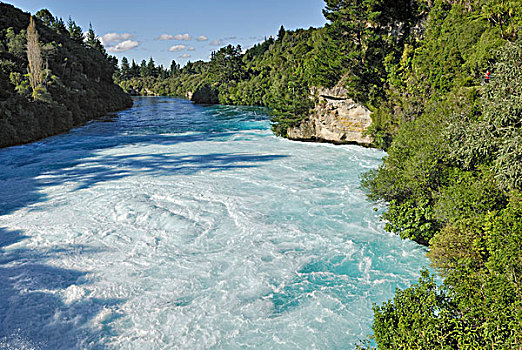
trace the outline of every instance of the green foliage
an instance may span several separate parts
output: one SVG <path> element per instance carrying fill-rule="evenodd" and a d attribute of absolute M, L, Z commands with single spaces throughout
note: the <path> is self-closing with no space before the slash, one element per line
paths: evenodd
<path fill-rule="evenodd" d="M 425 281 L 405 291 L 398 292 L 393 300 L 376 310 L 374 328 L 378 348 L 507 349 L 519 348 L 522 340 L 522 291 L 518 279 L 522 272 L 522 211 L 520 191 L 522 187 L 522 84 L 522 41 L 507 42 L 502 38 L 514 38 L 506 29 L 506 24 L 492 23 L 483 13 L 488 5 L 485 1 L 459 2 L 436 1 L 429 13 L 424 39 L 416 44 L 415 51 L 405 47 L 401 61 L 387 66 L 389 89 L 387 93 L 388 100 L 374 115 L 373 135 L 394 136 L 388 147 L 388 156 L 381 168 L 365 175 L 363 184 L 372 199 L 390 201 L 390 206 L 384 218 L 388 220 L 387 229 L 430 246 L 429 259 L 445 279 L 442 287 L 424 288 L 430 284 Z M 493 71 L 490 83 L 480 87 L 480 76 L 487 70 Z M 517 8 L 504 19 L 513 24 L 520 20 Z M 426 336 L 439 334 L 426 342 Z M 434 302 L 439 295 L 444 302 Z M 427 309 L 414 304 L 427 304 Z"/>
<path fill-rule="evenodd" d="M 483 232 L 480 227 L 474 227 L 476 220 L 468 220 L 460 221 L 454 225 L 445 225 L 430 241 L 430 249 L 428 256 L 433 265 L 444 275 L 449 275 L 452 271 L 461 270 L 468 271 L 470 267 L 477 268 L 483 264 L 483 255 L 485 251 L 483 248 Z"/>
<path fill-rule="evenodd" d="M 0 3 L 0 103 L 2 107 L 0 111 L 0 147 L 23 143 L 64 132 L 89 120 L 115 110 L 130 106 L 132 102 L 113 82 L 112 77 L 114 70 L 110 58 L 84 44 L 82 30 L 74 29 L 81 35 L 74 41 L 61 20 L 56 18 L 47 10 L 39 11 L 34 21 L 35 27 L 30 36 L 31 46 L 26 38 L 31 17 L 10 5 Z M 32 88 L 29 80 L 34 79 Z"/>
<path fill-rule="evenodd" d="M 487 20 L 490 24 L 499 28 L 503 38 L 511 37 L 512 38 L 516 38 L 520 32 L 520 29 L 522 25 L 522 9 L 518 0 L 491 0 L 486 2 L 482 5 L 481 10 L 477 16 L 478 18 Z"/>
<path fill-rule="evenodd" d="M 70 38 L 78 43 L 83 43 L 84 38 L 83 37 L 83 32 L 80 26 L 79 26 L 69 17 L 67 24 L 67 29 L 69 33 L 70 37 Z"/>
<path fill-rule="evenodd" d="M 65 26 L 63 19 L 54 17 L 51 12 L 47 9 L 42 9 L 37 12 L 35 16 L 42 21 L 43 25 L 44 25 L 60 34 L 67 34 L 68 32 L 66 27 Z"/>
<path fill-rule="evenodd" d="M 91 24 L 90 24 L 85 43 L 88 47 L 92 48 L 98 51 L 103 55 L 105 56 L 107 55 L 105 50 L 101 42 L 96 35 L 93 29 Z"/>
<path fill-rule="evenodd" d="M 422 244 L 427 244 L 428 242 L 439 229 L 433 210 L 433 208 L 427 200 L 422 200 L 417 202 L 410 200 L 400 203 L 394 200 L 390 202 L 388 210 L 383 215 L 383 219 L 387 221 L 385 226 L 385 230 L 399 234 L 402 239 L 411 239 Z"/>
<path fill-rule="evenodd" d="M 6 32 L 5 36 L 5 40 L 8 48 L 8 52 L 17 58 L 21 59 L 25 57 L 26 35 L 26 29 L 21 30 L 17 35 L 13 28 L 9 27 Z"/>
<path fill-rule="evenodd" d="M 514 192 L 503 209 L 461 220 L 454 226 L 446 227 L 433 238 L 430 258 L 436 267 L 442 270 L 446 278 L 444 283 L 450 297 L 454 302 L 458 317 L 455 322 L 458 327 L 454 336 L 460 347 L 474 349 L 512 349 L 517 347 L 522 338 L 522 313 L 520 307 L 522 303 L 522 288 L 519 284 L 518 277 L 522 271 L 522 255 L 519 248 L 522 243 L 522 210 L 520 193 Z"/>
<path fill-rule="evenodd" d="M 392 139 L 399 132 L 400 126 L 429 112 L 429 107 L 437 104 L 451 94 L 463 95 L 463 89 L 476 89 L 485 73 L 494 61 L 494 52 L 505 43 L 501 36 L 498 28 L 490 26 L 486 21 L 475 19 L 480 6 L 474 4 L 470 9 L 456 2 L 435 1 L 429 11 L 422 32 L 412 31 L 410 35 L 404 38 L 405 44 L 394 52 L 388 53 L 383 62 L 387 75 L 386 80 L 389 85 L 384 98 L 386 102 L 377 106 L 378 113 L 374 113 L 372 133 L 378 139 L 385 135 Z"/>
<path fill-rule="evenodd" d="M 466 171 L 456 168 L 452 168 L 447 174 L 444 185 L 439 189 L 438 193 L 434 196 L 436 201 L 434 207 L 435 215 L 439 223 L 448 224 L 446 223 L 454 224 L 462 219 L 486 214 L 505 205 L 506 201 L 504 193 L 499 190 L 492 173 L 488 168 L 482 167 L 475 171 Z"/>
<path fill-rule="evenodd" d="M 35 100 L 47 103 L 51 103 L 52 101 L 52 97 L 45 86 L 37 86 L 37 87 L 33 89 L 32 96 Z"/>
<path fill-rule="evenodd" d="M 307 79 L 312 86 L 332 87 L 339 82 L 339 77 L 344 75 L 346 71 L 343 61 L 343 53 L 336 41 L 332 39 L 330 35 L 325 34 L 325 29 L 321 29 L 314 32 L 309 40 L 309 44 L 313 46 L 313 50 L 308 53 L 309 56 L 304 63 L 307 75 Z"/>
<path fill-rule="evenodd" d="M 474 169 L 480 164 L 493 164 L 493 170 L 499 186 L 505 190 L 522 188 L 522 169 L 520 165 L 522 158 L 522 140 L 520 134 L 520 121 L 522 117 L 522 69 L 519 62 L 522 57 L 522 39 L 514 43 L 507 43 L 499 53 L 497 58 L 499 62 L 495 65 L 494 76 L 490 84 L 485 85 L 482 102 L 482 116 L 477 120 L 466 118 L 453 122 L 451 128 L 446 131 L 445 137 L 451 145 L 450 159 L 458 165 L 466 169 Z"/>
<path fill-rule="evenodd" d="M 139 74 L 135 75 L 136 68 L 134 64 L 129 67 L 122 64 L 121 73 L 116 79 L 125 91 L 134 94 L 164 94 L 178 96 L 189 96 L 206 83 L 219 92 L 219 104 L 254 105 L 270 107 L 273 114 L 273 129 L 278 135 L 286 136 L 287 128 L 297 123 L 308 115 L 313 102 L 310 90 L 313 85 L 323 82 L 333 84 L 341 77 L 341 70 L 326 69 L 317 61 L 315 52 L 325 49 L 327 40 L 324 30 L 311 28 L 307 30 L 299 29 L 295 31 L 281 31 L 278 40 L 270 38 L 243 53 L 241 47 L 229 45 L 212 53 L 210 62 L 189 62 L 182 68 L 174 61 L 168 71 L 161 69 L 155 73 L 151 73 L 153 66 L 147 65 L 143 61 L 139 69 Z"/>
<path fill-rule="evenodd" d="M 29 81 L 28 75 L 23 75 L 17 72 L 11 72 L 10 75 L 10 81 L 11 83 L 14 87 L 16 92 L 23 96 L 27 97 L 31 96 L 31 87 Z"/>
<path fill-rule="evenodd" d="M 392 300 L 374 308 L 374 321 L 372 328 L 379 349 L 455 349 L 455 341 L 453 337 L 454 327 L 452 320 L 454 318 L 451 301 L 443 292 L 438 289 L 433 277 L 424 269 L 418 283 L 404 290 L 397 290 Z"/>
<path fill-rule="evenodd" d="M 282 41 L 283 40 L 286 33 L 286 31 L 283 25 L 282 24 L 278 32 L 277 39 L 278 41 Z"/>
<path fill-rule="evenodd" d="M 391 62 L 397 62 L 405 44 L 409 40 L 412 30 L 421 19 L 424 11 L 424 6 L 421 2 L 406 0 L 387 2 L 376 0 L 325 0 L 327 6 L 323 12 L 326 18 L 332 22 L 327 28 L 328 33 L 341 53 L 342 66 L 346 67 L 347 75 L 347 86 L 352 97 L 356 100 L 375 106 L 379 105 L 384 99 L 385 95 L 387 75 L 385 60 L 389 66 Z"/>

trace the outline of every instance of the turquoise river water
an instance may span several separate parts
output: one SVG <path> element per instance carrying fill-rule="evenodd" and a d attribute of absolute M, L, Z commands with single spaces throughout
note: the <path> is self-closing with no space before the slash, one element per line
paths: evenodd
<path fill-rule="evenodd" d="M 135 107 L 58 136 L 26 145 L 0 150 L 0 349 L 348 349 L 371 333 L 372 305 L 390 299 L 397 287 L 405 288 L 418 278 L 418 271 L 427 264 L 422 247 L 384 232 L 378 214 L 359 187 L 359 175 L 380 165 L 384 152 L 360 147 L 294 142 L 272 136 L 268 116 L 259 108 L 219 106 L 202 107 L 174 98 L 135 98 Z"/>

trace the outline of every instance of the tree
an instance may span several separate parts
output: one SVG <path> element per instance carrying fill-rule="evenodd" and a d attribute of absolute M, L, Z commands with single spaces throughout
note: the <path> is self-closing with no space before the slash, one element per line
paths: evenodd
<path fill-rule="evenodd" d="M 62 18 L 60 18 L 56 20 L 53 25 L 53 28 L 57 33 L 62 34 L 68 34 L 68 31 Z"/>
<path fill-rule="evenodd" d="M 326 27 L 334 45 L 341 51 L 343 59 L 342 66 L 346 67 L 348 73 L 347 86 L 352 97 L 363 102 L 375 105 L 380 103 L 383 98 L 386 82 L 387 74 L 384 63 L 385 59 L 397 62 L 405 40 L 412 27 L 417 24 L 422 16 L 421 8 L 424 1 L 399 0 L 391 2 L 376 0 L 326 0 L 326 7 L 323 11 L 324 15 L 332 23 Z"/>
<path fill-rule="evenodd" d="M 107 60 L 109 64 L 113 71 L 113 77 L 117 77 L 120 76 L 120 70 L 118 64 L 118 60 L 115 56 L 109 55 L 107 56 Z"/>
<path fill-rule="evenodd" d="M 282 41 L 286 33 L 286 31 L 283 25 L 281 25 L 281 26 L 278 33 L 277 41 Z"/>
<path fill-rule="evenodd" d="M 379 349 L 456 349 L 455 341 L 452 337 L 454 330 L 454 307 L 443 291 L 439 290 L 433 276 L 430 276 L 427 270 L 422 270 L 419 282 L 404 290 L 397 290 L 393 299 L 381 306 L 374 306 L 374 322 L 372 327 Z"/>
<path fill-rule="evenodd" d="M 141 77 L 145 77 L 149 76 L 149 70 L 147 64 L 148 63 L 144 60 L 142 60 L 140 65 L 139 68 L 139 74 Z"/>
<path fill-rule="evenodd" d="M 46 27 L 52 28 L 56 20 L 55 18 L 48 9 L 42 9 L 38 11 L 35 16 L 41 20 Z"/>
<path fill-rule="evenodd" d="M 183 72 L 185 72 L 189 74 L 195 74 L 194 65 L 191 61 L 188 61 L 184 67 L 183 70 Z"/>
<path fill-rule="evenodd" d="M 159 74 L 157 74 L 157 70 L 155 64 L 155 63 L 152 57 L 151 56 L 147 65 L 147 72 L 148 72 L 147 76 L 151 76 L 155 77 Z"/>
<path fill-rule="evenodd" d="M 16 57 L 22 59 L 25 53 L 26 39 L 26 31 L 21 29 L 20 33 L 16 34 L 13 28 L 9 27 L 6 32 L 5 37 L 7 41 L 8 52 Z"/>
<path fill-rule="evenodd" d="M 104 55 L 105 56 L 106 56 L 106 52 L 101 42 L 96 35 L 92 27 L 92 24 L 89 24 L 89 29 L 87 35 L 86 45 L 98 51 Z"/>
<path fill-rule="evenodd" d="M 157 67 L 158 73 L 159 78 L 162 80 L 166 79 L 168 76 L 168 71 L 162 66 L 164 65 L 161 65 Z"/>
<path fill-rule="evenodd" d="M 171 77 L 175 75 L 179 72 L 180 68 L 180 65 L 174 60 L 172 60 L 170 68 L 170 75 Z"/>
<path fill-rule="evenodd" d="M 68 31 L 71 38 L 75 41 L 79 43 L 83 43 L 84 39 L 83 37 L 83 33 L 81 27 L 79 26 L 69 17 L 68 24 L 67 22 L 68 27 Z"/>
<path fill-rule="evenodd" d="M 477 17 L 481 19 L 486 19 L 493 25 L 498 26 L 500 29 L 502 38 L 507 38 L 516 39 L 522 23 L 522 11 L 520 3 L 518 0 L 490 0 L 483 5 L 480 13 Z"/>
<path fill-rule="evenodd" d="M 241 58 L 241 45 L 235 46 L 229 44 L 229 45 L 220 49 L 216 52 L 212 52 L 211 56 L 210 71 L 213 80 L 215 80 L 219 85 L 226 84 L 232 81 L 238 81 L 242 79 L 244 74 L 244 64 Z"/>
<path fill-rule="evenodd" d="M 131 76 L 132 77 L 139 77 L 140 75 L 140 68 L 134 60 L 133 58 L 130 70 Z"/>
<path fill-rule="evenodd" d="M 53 16 L 51 12 L 47 9 L 41 9 L 36 13 L 36 17 L 40 19 L 43 23 L 44 25 L 58 33 L 63 34 L 67 34 L 68 32 L 66 27 L 62 18 L 57 19 L 59 18 Z"/>
<path fill-rule="evenodd" d="M 33 98 L 37 100 L 37 89 L 42 85 L 43 81 L 43 64 L 42 60 L 40 44 L 38 40 L 38 35 L 33 18 L 34 17 L 30 17 L 30 21 L 29 25 L 27 29 L 27 49 L 28 67 L 30 84 L 33 91 Z"/>
<path fill-rule="evenodd" d="M 127 58 L 125 57 L 123 57 L 121 62 L 120 77 L 121 80 L 126 80 L 130 79 L 131 75 L 131 69 Z"/>

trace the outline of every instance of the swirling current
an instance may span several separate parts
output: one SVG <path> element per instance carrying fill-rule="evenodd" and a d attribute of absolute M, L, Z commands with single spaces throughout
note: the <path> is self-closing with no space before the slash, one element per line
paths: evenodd
<path fill-rule="evenodd" d="M 268 115 L 260 108 L 220 106 L 197 106 L 179 98 L 136 98 L 134 107 L 64 134 L 29 144 L 0 150 L 0 349 L 348 349 L 371 333 L 372 305 L 390 299 L 397 287 L 403 288 L 414 282 L 426 261 L 422 247 L 384 232 L 379 214 L 359 187 L 360 174 L 380 165 L 384 152 L 356 146 L 292 142 L 272 135 Z"/>

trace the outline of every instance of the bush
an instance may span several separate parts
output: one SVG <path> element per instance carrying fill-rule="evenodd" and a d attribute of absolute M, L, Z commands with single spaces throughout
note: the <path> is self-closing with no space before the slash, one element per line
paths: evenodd
<path fill-rule="evenodd" d="M 393 299 L 380 306 L 374 306 L 374 321 L 372 327 L 377 344 L 379 349 L 455 349 L 456 340 L 452 337 L 454 330 L 454 308 L 447 296 L 437 286 L 433 276 L 430 276 L 427 270 L 422 270 L 419 282 L 404 290 L 397 290 Z"/>

